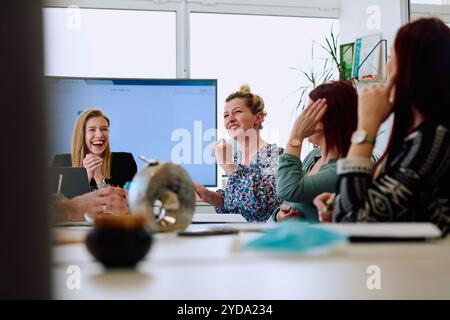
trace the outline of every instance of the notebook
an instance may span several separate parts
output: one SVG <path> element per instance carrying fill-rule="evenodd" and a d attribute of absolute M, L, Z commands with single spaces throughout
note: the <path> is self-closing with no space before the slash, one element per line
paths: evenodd
<path fill-rule="evenodd" d="M 424 241 L 438 239 L 442 237 L 442 231 L 432 223 L 340 223 L 338 224 L 323 224 L 313 225 L 315 227 L 338 232 L 348 236 L 351 242 L 407 242 Z"/>

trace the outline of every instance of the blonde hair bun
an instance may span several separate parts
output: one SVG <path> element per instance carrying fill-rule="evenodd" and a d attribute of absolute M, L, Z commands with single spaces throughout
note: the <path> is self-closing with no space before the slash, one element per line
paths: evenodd
<path fill-rule="evenodd" d="M 240 91 L 240 92 L 246 94 L 250 94 L 251 92 L 250 86 L 247 84 L 243 84 L 242 86 L 241 84 Z"/>
<path fill-rule="evenodd" d="M 255 94 L 251 93 L 250 86 L 247 84 L 242 84 L 239 91 L 237 91 L 231 94 L 227 97 L 225 101 L 228 102 L 236 98 L 244 100 L 246 105 L 251 111 L 254 114 L 258 114 L 256 113 L 262 112 L 264 116 L 266 116 L 266 112 L 264 110 L 265 106 L 263 101 L 261 97 Z M 262 125 L 260 123 L 259 129 L 262 129 Z"/>

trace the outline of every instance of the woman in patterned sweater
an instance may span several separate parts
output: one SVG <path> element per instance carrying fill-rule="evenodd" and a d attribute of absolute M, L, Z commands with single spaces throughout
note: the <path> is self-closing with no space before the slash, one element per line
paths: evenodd
<path fill-rule="evenodd" d="M 370 89 L 365 89 L 360 97 L 358 109 L 358 129 L 352 138 L 352 144 L 347 157 L 338 162 L 338 185 L 334 207 L 326 205 L 334 195 L 323 194 L 314 199 L 323 221 L 350 222 L 433 222 L 447 234 L 450 230 L 450 131 L 450 29 L 439 19 L 429 18 L 415 21 L 402 27 L 397 34 L 388 66 L 388 86 L 375 86 Z M 385 154 L 373 171 L 370 156 L 373 148 L 374 138 L 380 126 L 392 112 L 394 116 L 394 123 L 388 147 Z"/>
<path fill-rule="evenodd" d="M 229 135 L 239 144 L 239 150 L 232 154 L 232 146 L 223 139 L 219 140 L 215 146 L 215 157 L 228 176 L 228 182 L 225 190 L 210 191 L 203 186 L 195 183 L 196 192 L 200 199 L 215 206 L 217 213 L 240 213 L 250 222 L 262 222 L 268 220 L 273 210 L 279 206 L 281 201 L 276 197 L 275 175 L 278 165 L 278 159 L 282 149 L 263 140 L 260 134 L 265 115 L 263 100 L 259 96 L 252 93 L 247 85 L 243 85 L 240 90 L 228 96 L 224 110 L 224 123 Z"/>

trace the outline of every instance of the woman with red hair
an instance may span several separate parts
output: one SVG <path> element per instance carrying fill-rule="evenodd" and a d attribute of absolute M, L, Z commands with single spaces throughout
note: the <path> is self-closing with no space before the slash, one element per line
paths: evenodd
<path fill-rule="evenodd" d="M 357 93 L 354 87 L 344 81 L 335 81 L 318 85 L 309 95 L 311 103 L 297 119 L 294 125 L 284 154 L 280 158 L 280 165 L 276 175 L 277 183 L 277 193 L 278 197 L 293 204 L 283 204 L 273 215 L 274 220 L 279 221 L 294 216 L 299 216 L 310 222 L 318 222 L 318 216 L 317 211 L 313 204 L 313 198 L 323 192 L 334 192 L 337 180 L 336 163 L 338 158 L 345 157 L 350 145 L 350 136 L 356 128 L 357 118 Z M 311 144 L 318 146 L 305 157 L 304 161 L 300 161 L 302 141 L 307 138 Z"/>

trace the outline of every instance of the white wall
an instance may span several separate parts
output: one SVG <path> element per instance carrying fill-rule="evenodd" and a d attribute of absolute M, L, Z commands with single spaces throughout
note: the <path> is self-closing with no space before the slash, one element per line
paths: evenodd
<path fill-rule="evenodd" d="M 341 0 L 340 32 L 343 43 L 348 42 L 352 42 L 356 38 L 366 35 L 382 32 L 382 37 L 388 40 L 388 45 L 391 44 L 395 36 L 397 30 L 404 21 L 402 9 L 405 2 L 401 0 Z M 375 24 L 371 24 L 369 20 L 373 15 L 367 12 L 371 6 L 378 6 L 380 10 L 379 13 L 380 20 L 379 29 L 375 27 Z"/>
<path fill-rule="evenodd" d="M 353 42 L 356 38 L 371 34 L 382 33 L 382 38 L 387 39 L 388 43 L 388 56 L 398 28 L 407 21 L 407 0 L 341 0 L 340 31 L 340 35 L 341 43 Z M 393 117 L 390 117 L 381 127 L 378 135 L 374 153 L 380 156 L 384 152 L 390 135 Z M 358 86 L 358 91 L 371 84 L 361 82 Z"/>

